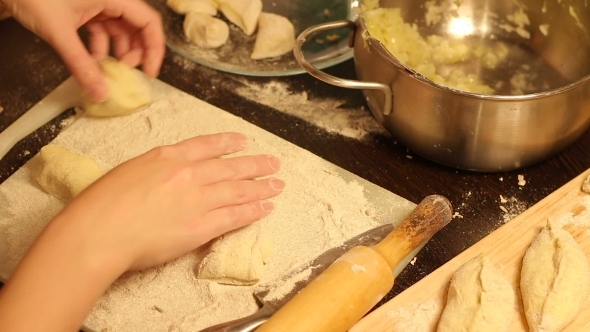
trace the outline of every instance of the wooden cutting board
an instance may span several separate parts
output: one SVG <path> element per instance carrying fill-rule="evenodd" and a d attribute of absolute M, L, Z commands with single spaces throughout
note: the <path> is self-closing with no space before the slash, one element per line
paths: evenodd
<path fill-rule="evenodd" d="M 450 280 L 454 272 L 467 261 L 480 254 L 488 256 L 510 282 L 518 295 L 519 315 L 511 326 L 510 331 L 524 331 L 528 329 L 522 307 L 519 289 L 519 280 L 522 257 L 533 239 L 546 224 L 548 218 L 560 221 L 573 218 L 579 220 L 563 227 L 570 232 L 581 246 L 587 257 L 590 257 L 590 196 L 581 190 L 582 183 L 590 174 L 590 169 L 583 173 L 489 235 L 432 273 L 362 319 L 349 331 L 354 332 L 364 331 L 379 332 L 384 331 L 423 332 L 436 331 L 437 322 L 443 309 Z M 590 306 L 586 306 L 571 325 L 563 331 L 590 331 Z M 584 226 L 580 220 L 584 220 Z"/>

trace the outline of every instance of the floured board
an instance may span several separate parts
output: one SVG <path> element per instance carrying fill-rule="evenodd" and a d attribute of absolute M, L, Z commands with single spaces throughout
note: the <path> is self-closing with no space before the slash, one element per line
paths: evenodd
<path fill-rule="evenodd" d="M 276 176 L 286 181 L 286 187 L 281 195 L 275 199 L 275 209 L 269 217 L 256 224 L 259 228 L 257 235 L 271 239 L 272 251 L 271 262 L 266 264 L 260 276 L 260 283 L 271 281 L 299 265 L 311 260 L 324 251 L 363 231 L 387 222 L 397 223 L 413 209 L 415 205 L 243 120 L 154 79 L 152 83 L 155 101 L 149 108 L 125 117 L 103 119 L 79 118 L 53 141 L 73 151 L 96 158 L 103 169 L 107 170 L 158 145 L 171 144 L 196 135 L 229 131 L 243 132 L 252 140 L 245 153 L 252 154 L 260 153 L 276 155 L 282 159 L 282 168 Z M 210 281 L 196 279 L 194 271 L 205 252 L 198 250 L 169 263 L 141 273 L 128 273 L 118 280 L 99 301 L 85 322 L 84 329 L 88 331 L 194 331 L 228 320 L 242 317 L 255 311 L 258 307 L 252 295 L 253 287 L 222 286 Z M 34 157 L 0 186 L 0 279 L 6 279 L 28 247 L 44 226 L 63 206 L 61 202 L 40 190 L 34 179 L 38 157 Z M 236 253 L 249 260 L 250 253 Z M 38 281 L 44 282 L 41 274 Z"/>
<path fill-rule="evenodd" d="M 590 196 L 581 190 L 583 182 L 590 174 L 588 170 L 474 245 L 361 320 L 350 332 L 364 331 L 379 332 L 383 331 L 424 332 L 436 331 L 437 324 L 445 304 L 448 287 L 453 273 L 464 263 L 479 254 L 487 255 L 510 282 L 518 295 L 519 314 L 509 331 L 528 331 L 520 297 L 519 280 L 522 258 L 533 239 L 546 224 L 548 218 L 555 220 L 571 233 L 582 248 L 588 258 L 590 255 Z M 575 321 L 563 331 L 590 331 L 590 306 L 585 306 Z"/>

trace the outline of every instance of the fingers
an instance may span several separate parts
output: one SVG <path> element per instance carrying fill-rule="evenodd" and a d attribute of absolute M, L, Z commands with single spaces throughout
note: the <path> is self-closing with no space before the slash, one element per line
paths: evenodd
<path fill-rule="evenodd" d="M 204 206 L 208 206 L 211 210 L 229 206 L 233 206 L 245 204 L 255 201 L 265 200 L 279 195 L 282 191 L 285 185 L 284 181 L 274 178 L 258 180 L 226 181 L 210 185 L 204 188 L 208 192 L 207 196 L 202 198 Z"/>
<path fill-rule="evenodd" d="M 274 204 L 269 201 L 263 200 L 235 206 L 230 206 L 214 210 L 208 213 L 201 222 L 205 222 L 208 227 L 193 227 L 193 229 L 198 230 L 198 233 L 193 235 L 192 239 L 200 239 L 204 236 L 202 233 L 205 228 L 207 231 L 207 240 L 217 237 L 223 234 L 250 224 L 263 218 L 270 214 L 274 208 Z"/>
<path fill-rule="evenodd" d="M 227 132 L 229 133 L 220 133 L 208 135 L 197 136 L 180 142 L 172 146 L 175 150 L 188 160 L 195 161 L 202 161 L 241 151 L 247 147 L 248 143 L 247 137 L 239 133 Z"/>
<path fill-rule="evenodd" d="M 92 98 L 97 101 L 103 101 L 107 98 L 108 90 L 104 77 L 96 60 L 89 53 L 75 30 L 65 30 L 58 33 L 51 34 L 52 37 L 47 39 L 48 43 L 58 52 L 65 63 L 82 88 Z"/>
<path fill-rule="evenodd" d="M 246 180 L 266 176 L 277 172 L 280 167 L 280 160 L 274 156 L 268 155 L 250 155 L 223 159 L 214 159 L 202 162 L 199 167 L 195 169 L 196 175 L 200 180 L 200 184 L 211 184 L 226 181 Z"/>
<path fill-rule="evenodd" d="M 101 60 L 107 57 L 109 52 L 110 35 L 103 25 L 99 22 L 87 22 L 86 28 L 89 33 L 89 45 L 90 51 L 93 57 L 97 60 Z"/>
<path fill-rule="evenodd" d="M 142 1 L 129 1 L 111 0 L 107 2 L 107 7 L 104 11 L 105 14 L 112 17 L 118 18 L 127 24 L 137 29 L 137 33 L 140 37 L 144 48 L 142 62 L 144 72 L 148 75 L 154 77 L 158 75 L 165 52 L 165 40 L 161 18 L 158 12 Z"/>

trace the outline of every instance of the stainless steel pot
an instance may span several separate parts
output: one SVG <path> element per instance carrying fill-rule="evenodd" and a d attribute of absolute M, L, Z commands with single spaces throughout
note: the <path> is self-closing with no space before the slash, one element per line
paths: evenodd
<path fill-rule="evenodd" d="M 538 71 L 538 75 L 553 75 L 544 90 L 522 95 L 486 95 L 464 92 L 439 85 L 415 72 L 400 62 L 377 39 L 370 37 L 362 13 L 355 22 L 344 20 L 311 27 L 299 35 L 294 53 L 299 64 L 318 79 L 340 87 L 362 89 L 368 105 L 375 119 L 388 131 L 414 152 L 437 162 L 456 168 L 489 172 L 513 170 L 544 160 L 565 148 L 580 136 L 590 124 L 590 10 L 584 1 L 522 0 L 531 23 L 527 28 L 531 35 L 529 39 L 518 38 L 489 21 L 491 11 L 497 16 L 507 15 L 515 10 L 514 1 L 481 0 L 463 0 L 458 9 L 458 17 L 470 19 L 476 28 L 469 37 L 479 38 L 484 42 L 492 38 L 503 39 L 517 50 L 528 52 L 530 57 L 518 59 L 528 65 L 534 61 L 541 63 L 544 69 Z M 358 81 L 334 77 L 311 66 L 302 55 L 301 46 L 308 41 L 313 41 L 314 34 L 343 28 L 350 29 L 349 46 L 354 47 L 354 60 Z M 382 1 L 380 7 L 401 7 L 405 22 L 416 22 L 425 15 L 424 1 L 409 0 L 399 1 Z M 422 25 L 419 31 L 428 33 L 434 31 L 448 38 L 448 20 L 434 27 Z M 486 74 L 510 79 L 510 68 Z M 538 26 L 549 25 L 548 32 Z"/>

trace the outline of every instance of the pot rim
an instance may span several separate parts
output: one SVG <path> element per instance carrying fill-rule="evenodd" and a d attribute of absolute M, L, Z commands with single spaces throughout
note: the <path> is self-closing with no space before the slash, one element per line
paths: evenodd
<path fill-rule="evenodd" d="M 412 78 L 423 84 L 446 91 L 468 97 L 477 99 L 499 101 L 517 101 L 530 100 L 544 98 L 563 93 L 573 89 L 590 80 L 590 73 L 573 82 L 557 88 L 546 91 L 520 95 L 489 95 L 464 91 L 439 84 L 429 79 L 403 63 L 388 50 L 381 41 L 370 35 L 364 20 L 364 15 L 359 14 L 355 23 L 361 27 L 360 32 L 368 47 L 376 49 L 377 53 L 386 60 L 402 70 Z"/>

